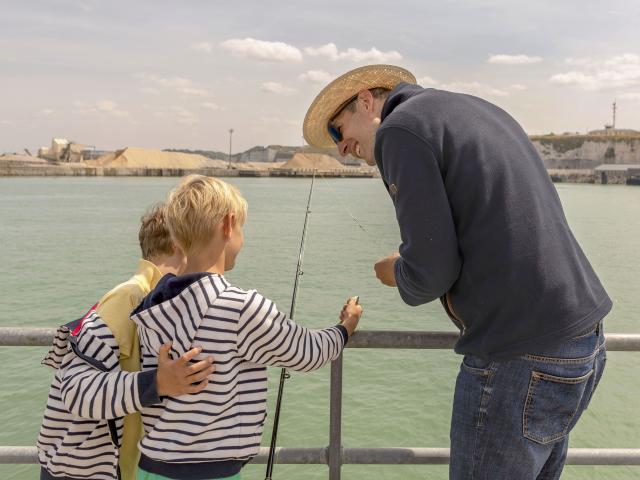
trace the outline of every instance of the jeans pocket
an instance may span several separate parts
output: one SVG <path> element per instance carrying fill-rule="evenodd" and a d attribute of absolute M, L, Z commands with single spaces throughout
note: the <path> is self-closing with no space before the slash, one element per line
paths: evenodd
<path fill-rule="evenodd" d="M 461 364 L 462 371 L 463 370 L 474 375 L 487 376 L 490 374 L 493 363 L 485 358 L 474 355 L 468 354 L 465 355 Z"/>
<path fill-rule="evenodd" d="M 532 370 L 527 396 L 524 407 L 523 418 L 523 435 L 532 441 L 542 444 L 554 442 L 566 436 L 574 423 L 574 418 L 578 413 L 589 379 L 595 373 L 593 369 L 584 375 L 577 377 L 562 377 L 547 374 Z"/>

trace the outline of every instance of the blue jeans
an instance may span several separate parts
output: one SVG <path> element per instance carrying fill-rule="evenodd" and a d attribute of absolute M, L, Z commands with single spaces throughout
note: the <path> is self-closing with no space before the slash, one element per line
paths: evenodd
<path fill-rule="evenodd" d="M 568 435 L 588 405 L 603 372 L 606 356 L 603 330 L 601 324 L 589 331 L 545 352 L 541 355 L 527 355 L 504 361 L 492 361 L 473 355 L 465 355 L 456 382 L 450 435 L 451 443 L 450 480 L 544 480 L 559 479 L 565 462 L 568 444 Z"/>

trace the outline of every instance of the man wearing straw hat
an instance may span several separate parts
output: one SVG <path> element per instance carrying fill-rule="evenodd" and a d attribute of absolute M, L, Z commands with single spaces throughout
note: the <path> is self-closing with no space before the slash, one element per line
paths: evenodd
<path fill-rule="evenodd" d="M 304 135 L 310 146 L 325 147 L 336 145 L 342 155 L 352 154 L 377 167 L 395 208 L 401 235 L 400 251 L 376 262 L 375 273 L 383 284 L 397 288 L 404 302 L 413 306 L 440 299 L 447 314 L 461 331 L 454 350 L 464 356 L 456 382 L 451 427 L 450 479 L 558 479 L 566 458 L 569 433 L 588 404 L 603 372 L 605 353 L 602 319 L 610 311 L 612 303 L 569 228 L 558 195 L 532 143 L 517 122 L 499 107 L 473 96 L 419 87 L 410 71 L 390 65 L 372 65 L 351 70 L 326 86 L 311 104 L 304 121 Z"/>

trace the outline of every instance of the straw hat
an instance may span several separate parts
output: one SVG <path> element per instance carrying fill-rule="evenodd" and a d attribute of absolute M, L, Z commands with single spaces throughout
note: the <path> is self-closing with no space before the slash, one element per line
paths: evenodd
<path fill-rule="evenodd" d="M 318 94 L 307 111 L 303 125 L 303 134 L 305 139 L 310 145 L 318 147 L 329 147 L 335 145 L 327 130 L 328 122 L 355 96 L 362 90 L 378 88 L 394 89 L 399 83 L 404 82 L 415 84 L 416 80 L 413 74 L 403 68 L 391 65 L 369 65 L 351 70 L 334 80 Z"/>

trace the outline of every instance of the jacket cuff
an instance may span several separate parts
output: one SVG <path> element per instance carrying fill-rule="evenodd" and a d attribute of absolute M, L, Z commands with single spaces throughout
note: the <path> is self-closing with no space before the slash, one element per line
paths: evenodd
<path fill-rule="evenodd" d="M 347 329 L 343 325 L 339 324 L 336 325 L 336 326 L 343 338 L 343 345 L 346 345 L 348 341 L 349 337 Z"/>
<path fill-rule="evenodd" d="M 157 390 L 157 369 L 153 369 L 140 372 L 137 377 L 139 396 L 140 402 L 143 407 L 147 407 L 161 402 Z"/>

